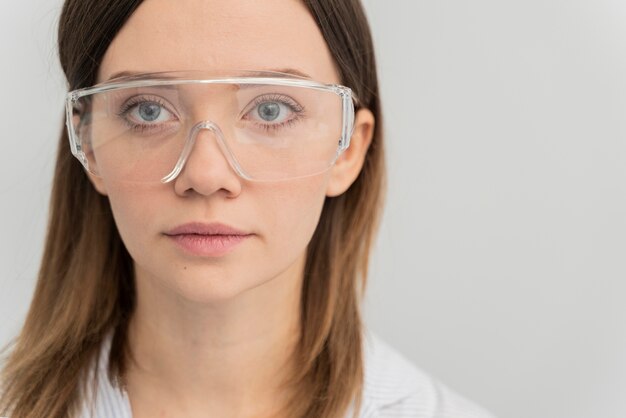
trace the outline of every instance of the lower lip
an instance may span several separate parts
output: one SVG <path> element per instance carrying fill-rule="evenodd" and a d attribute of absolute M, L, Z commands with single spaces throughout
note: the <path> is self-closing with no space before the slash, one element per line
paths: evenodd
<path fill-rule="evenodd" d="M 186 251 L 196 256 L 211 257 L 218 257 L 223 256 L 231 252 L 241 243 L 252 235 L 210 235 L 188 234 L 181 235 L 173 235 L 169 236 L 177 245 Z"/>

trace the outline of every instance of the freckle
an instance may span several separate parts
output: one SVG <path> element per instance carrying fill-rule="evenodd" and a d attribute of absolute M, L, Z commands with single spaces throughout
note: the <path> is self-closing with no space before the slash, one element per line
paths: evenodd
<path fill-rule="evenodd" d="M 183 269 L 186 270 L 187 268 L 187 266 L 184 266 Z"/>

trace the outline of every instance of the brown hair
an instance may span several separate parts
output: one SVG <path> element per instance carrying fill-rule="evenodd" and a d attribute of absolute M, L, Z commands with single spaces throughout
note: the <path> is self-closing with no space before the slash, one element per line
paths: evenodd
<path fill-rule="evenodd" d="M 11 349 L 0 376 L 0 416 L 41 418 L 72 417 L 83 395 L 86 374 L 98 354 L 106 333 L 114 331 L 110 355 L 109 375 L 112 379 L 124 372 L 127 327 L 135 305 L 134 267 L 116 228 L 108 199 L 93 188 L 80 164 L 70 153 L 67 134 L 64 129 L 60 135 L 45 248 L 33 299 L 21 332 L 4 350 Z M 308 247 L 301 302 L 301 336 L 296 352 L 300 367 L 291 381 L 295 388 L 295 395 L 286 412 L 286 416 L 306 418 L 336 418 L 344 414 L 352 400 L 359 411 L 363 381 L 362 329 L 360 306 L 366 282 L 369 255 L 382 209 L 385 174 L 381 117 L 375 59 L 369 27 L 360 0 L 304 0 L 334 56 L 343 84 L 354 90 L 362 106 L 372 111 L 376 120 L 374 135 L 359 176 L 346 192 L 336 197 L 326 198 L 319 223 Z M 120 29 L 140 4 L 142 0 L 66 0 L 61 15 L 58 36 L 59 58 L 71 90 L 94 84 L 103 55 Z"/>

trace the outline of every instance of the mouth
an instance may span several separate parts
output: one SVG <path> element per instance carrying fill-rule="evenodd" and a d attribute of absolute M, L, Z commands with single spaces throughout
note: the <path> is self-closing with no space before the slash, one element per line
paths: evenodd
<path fill-rule="evenodd" d="M 174 228 L 164 234 L 176 244 L 178 248 L 191 255 L 203 257 L 221 257 L 233 251 L 242 243 L 252 236 L 253 234 L 235 228 L 228 225 L 217 223 L 203 224 L 205 223 L 188 223 Z"/>

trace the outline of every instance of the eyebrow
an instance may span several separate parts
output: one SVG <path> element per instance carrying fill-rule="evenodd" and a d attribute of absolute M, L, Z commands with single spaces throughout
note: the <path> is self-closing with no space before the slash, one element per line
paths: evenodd
<path fill-rule="evenodd" d="M 259 71 L 258 74 L 262 74 L 264 72 L 268 71 L 286 73 L 306 78 L 311 79 L 312 79 L 312 77 L 306 73 L 297 69 L 291 68 L 278 68 L 276 69 L 270 69 Z M 257 73 L 256 71 L 255 74 Z"/>
<path fill-rule="evenodd" d="M 294 68 L 279 68 L 273 69 L 267 69 L 256 71 L 251 71 L 248 73 L 252 76 L 260 76 L 264 75 L 264 73 L 269 71 L 274 72 L 278 72 L 290 74 L 305 78 L 312 79 L 312 77 L 304 72 Z M 117 72 L 108 77 L 107 81 L 121 77 L 132 76 L 139 75 L 148 73 L 145 71 L 132 71 L 127 70 L 123 71 Z"/>

